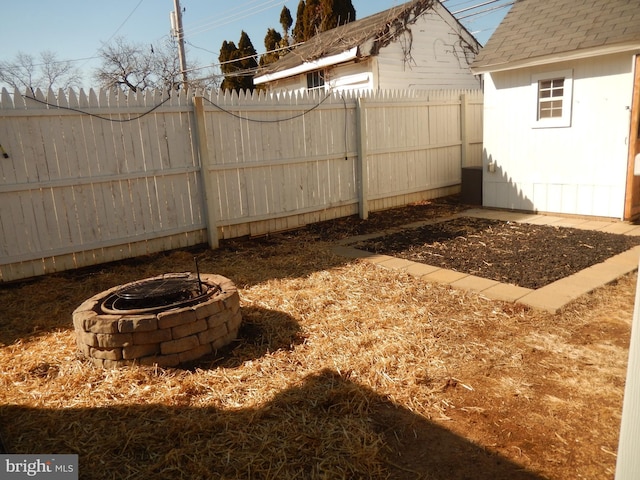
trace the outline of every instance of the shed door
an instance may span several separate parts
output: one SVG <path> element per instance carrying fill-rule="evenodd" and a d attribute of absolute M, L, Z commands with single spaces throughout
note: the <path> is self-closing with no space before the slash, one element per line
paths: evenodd
<path fill-rule="evenodd" d="M 624 216 L 625 220 L 637 219 L 640 215 L 640 55 L 637 55 L 635 62 L 635 75 L 633 97 L 631 111 L 631 122 L 629 138 L 629 147 L 628 170 L 626 190 L 625 209 Z"/>

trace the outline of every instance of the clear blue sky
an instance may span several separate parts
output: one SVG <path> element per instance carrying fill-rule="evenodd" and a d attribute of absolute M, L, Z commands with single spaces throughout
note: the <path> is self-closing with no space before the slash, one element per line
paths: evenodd
<path fill-rule="evenodd" d="M 99 64 L 94 58 L 102 44 L 118 36 L 124 37 L 128 42 L 149 45 L 157 45 L 168 37 L 170 29 L 169 13 L 173 10 L 174 0 L 67 0 L 60 2 L 49 0 L 30 0 L 26 2 L 4 0 L 2 8 L 2 29 L 3 37 L 0 60 L 12 60 L 19 51 L 37 57 L 40 52 L 47 50 L 54 52 L 59 60 L 74 60 L 74 64 L 87 74 Z M 247 32 L 258 53 L 264 51 L 263 40 L 269 26 L 280 31 L 279 14 L 284 4 L 288 7 L 294 18 L 299 0 L 179 0 L 184 10 L 183 19 L 188 59 L 202 65 L 217 63 L 218 53 L 223 40 L 238 42 L 242 29 Z M 483 45 L 509 9 L 500 8 L 494 11 L 461 20 Z M 352 0 L 358 19 L 403 3 L 403 0 Z M 444 5 L 452 12 L 486 2 L 486 0 L 445 0 Z M 501 0 L 495 4 L 477 8 L 482 10 L 505 4 L 508 0 Z M 468 15 L 471 11 L 457 15 Z"/>

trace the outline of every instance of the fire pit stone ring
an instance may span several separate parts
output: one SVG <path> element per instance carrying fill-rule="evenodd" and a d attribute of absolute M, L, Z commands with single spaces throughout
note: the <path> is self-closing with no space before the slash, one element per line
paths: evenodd
<path fill-rule="evenodd" d="M 197 283 L 187 274 L 171 273 L 115 287 L 97 294 L 83 302 L 72 314 L 77 346 L 81 353 L 99 367 L 112 368 L 134 365 L 157 365 L 163 367 L 175 367 L 215 352 L 235 340 L 242 321 L 238 290 L 230 279 L 214 274 L 199 274 Z M 132 292 L 148 285 L 165 287 L 156 290 L 165 292 L 167 284 L 180 282 L 184 280 L 193 289 L 199 289 L 188 298 L 176 298 L 165 307 L 145 308 L 133 303 L 113 299 L 119 297 L 132 301 L 120 292 Z M 123 305 L 115 307 L 117 300 Z"/>

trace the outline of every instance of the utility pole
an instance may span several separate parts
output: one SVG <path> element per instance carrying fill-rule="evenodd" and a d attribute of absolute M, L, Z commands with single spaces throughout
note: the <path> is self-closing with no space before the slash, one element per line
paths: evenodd
<path fill-rule="evenodd" d="M 185 92 L 188 88 L 187 73 L 186 60 L 184 44 L 184 33 L 182 23 L 182 12 L 179 0 L 174 0 L 174 12 L 171 12 L 171 21 L 172 33 L 178 42 L 178 52 L 183 85 Z"/>

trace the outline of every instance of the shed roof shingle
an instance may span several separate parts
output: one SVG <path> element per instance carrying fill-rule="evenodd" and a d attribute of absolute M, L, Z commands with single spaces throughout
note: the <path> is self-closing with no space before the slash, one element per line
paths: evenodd
<path fill-rule="evenodd" d="M 474 61 L 471 67 L 490 71 L 517 61 L 586 49 L 636 42 L 640 45 L 640 5 L 637 0 L 517 0 Z"/>

